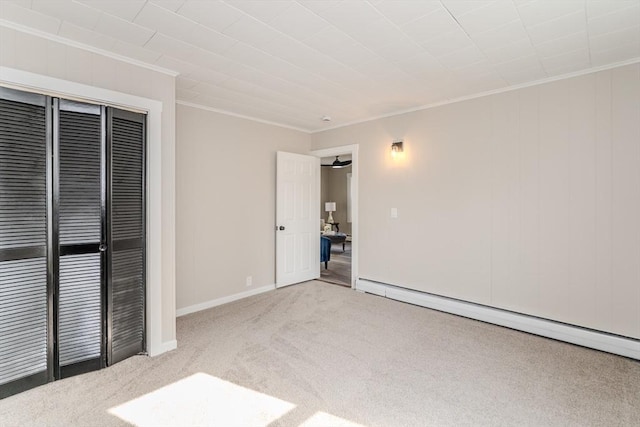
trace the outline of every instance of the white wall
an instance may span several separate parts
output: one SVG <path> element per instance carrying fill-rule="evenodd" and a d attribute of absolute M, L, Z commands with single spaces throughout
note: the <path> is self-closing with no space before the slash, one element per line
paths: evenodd
<path fill-rule="evenodd" d="M 161 141 L 151 141 L 151 146 L 161 146 L 161 213 L 161 236 L 154 236 L 154 241 L 161 241 L 162 275 L 160 287 L 161 299 L 161 327 L 160 336 L 165 349 L 171 348 L 175 341 L 175 160 L 175 78 L 169 75 L 143 68 L 61 43 L 0 26 L 0 66 L 6 67 L 64 80 L 155 100 L 162 102 L 161 129 Z M 60 88 L 50 87 L 45 89 L 57 92 Z"/>
<path fill-rule="evenodd" d="M 192 311 L 194 306 L 202 308 L 212 301 L 275 284 L 275 194 L 276 150 L 307 154 L 310 146 L 310 136 L 305 133 L 178 104 L 177 109 L 177 305 L 179 313 Z M 252 276 L 253 284 L 249 288 L 245 284 L 247 276 Z"/>
<path fill-rule="evenodd" d="M 640 339 L 640 64 L 634 64 L 606 71 L 313 134 L 312 149 L 336 146 L 347 140 L 360 144 L 360 277 L 632 337 Z M 393 162 L 389 154 L 392 140 L 404 138 L 405 156 Z M 399 218 L 391 220 L 389 210 L 398 207 Z"/>
<path fill-rule="evenodd" d="M 320 214 L 319 218 L 327 220 L 328 214 L 325 210 L 324 202 L 329 201 L 329 191 L 330 183 L 328 169 L 321 167 L 321 181 L 320 188 L 321 186 L 320 197 Z"/>

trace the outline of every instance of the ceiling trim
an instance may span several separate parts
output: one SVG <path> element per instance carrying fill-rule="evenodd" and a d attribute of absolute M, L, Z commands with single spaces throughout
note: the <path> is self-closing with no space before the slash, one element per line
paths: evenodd
<path fill-rule="evenodd" d="M 313 133 L 307 129 L 300 128 L 280 123 L 240 114 L 225 110 L 219 109 L 212 107 L 204 105 L 180 100 L 176 100 L 176 104 L 204 110 L 216 113 L 222 114 L 252 121 L 264 124 L 285 128 L 302 132 L 308 134 Z"/>
<path fill-rule="evenodd" d="M 483 97 L 507 92 L 557 81 L 580 76 L 594 73 L 637 63 L 640 63 L 640 57 L 632 59 L 602 66 L 594 67 L 584 70 L 573 72 L 525 83 L 514 85 L 499 89 L 484 92 L 425 105 L 364 119 L 317 130 L 307 131 L 313 134 L 341 128 L 353 125 L 414 112 L 425 110 L 464 101 Z"/>
<path fill-rule="evenodd" d="M 384 114 L 317 129 L 307 129 L 262 119 L 204 105 L 177 100 L 175 103 L 227 115 L 311 134 L 337 129 L 353 125 L 396 116 L 429 109 L 464 101 L 502 93 L 543 84 L 611 69 L 640 62 L 640 56 L 628 60 L 546 78 L 493 90 L 478 93 L 392 112 Z M 100 55 L 174 77 L 179 76 L 179 72 L 141 61 L 103 49 L 62 37 L 58 35 L 38 30 L 0 18 L 0 27 L 4 27 L 29 34 Z"/>
<path fill-rule="evenodd" d="M 102 49 L 69 39 L 53 34 L 38 30 L 9 21 L 0 18 L 0 26 L 1 26 L 56 42 L 104 56 L 140 67 L 165 74 L 176 78 L 181 73 L 152 64 L 137 60 Z"/>

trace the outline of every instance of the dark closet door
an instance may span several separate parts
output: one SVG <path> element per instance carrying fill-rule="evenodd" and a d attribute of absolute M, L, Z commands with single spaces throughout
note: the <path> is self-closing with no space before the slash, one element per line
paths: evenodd
<path fill-rule="evenodd" d="M 145 185 L 146 115 L 18 91 L 0 87 L 0 398 L 7 396 L 46 382 L 101 368 L 145 351 L 145 238 Z"/>
<path fill-rule="evenodd" d="M 131 112 L 107 108 L 108 136 L 110 144 L 109 187 L 110 200 L 109 211 L 108 242 L 110 250 L 109 270 L 108 305 L 111 309 L 109 319 L 109 342 L 108 361 L 109 365 L 145 351 L 145 173 L 145 115 Z"/>
<path fill-rule="evenodd" d="M 101 368 L 104 364 L 104 324 L 105 272 L 103 268 L 105 255 L 103 220 L 104 208 L 104 196 L 103 179 L 105 168 L 103 162 L 106 138 L 102 107 L 64 100 L 54 100 L 54 105 L 59 103 L 59 115 L 54 111 L 54 141 L 55 164 L 54 175 L 54 199 L 57 203 L 54 237 L 59 243 L 57 310 L 58 363 L 59 373 L 56 377 L 61 378 Z"/>
<path fill-rule="evenodd" d="M 0 398 L 4 397 L 49 381 L 52 374 L 50 368 L 53 355 L 53 344 L 51 340 L 49 298 L 52 294 L 48 277 L 47 248 L 49 230 L 47 224 L 49 175 L 46 171 L 52 166 L 46 161 L 49 157 L 47 138 L 50 109 L 46 107 L 50 101 L 48 97 L 0 88 Z"/>

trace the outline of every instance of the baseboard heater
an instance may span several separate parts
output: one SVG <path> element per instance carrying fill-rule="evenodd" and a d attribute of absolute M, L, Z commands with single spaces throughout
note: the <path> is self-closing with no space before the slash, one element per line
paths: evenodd
<path fill-rule="evenodd" d="M 356 283 L 356 290 L 377 295 L 396 300 L 461 316 L 570 343 L 623 356 L 634 359 L 640 360 L 640 340 L 581 327 L 491 307 L 440 296 L 365 279 L 358 279 Z"/>

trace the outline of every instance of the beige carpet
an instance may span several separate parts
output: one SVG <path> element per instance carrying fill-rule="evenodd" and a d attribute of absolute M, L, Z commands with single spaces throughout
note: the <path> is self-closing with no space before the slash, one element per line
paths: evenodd
<path fill-rule="evenodd" d="M 50 425 L 77 426 L 121 425 L 322 426 L 347 425 L 398 426 L 455 425 L 480 425 L 587 426 L 640 425 L 640 362 L 357 292 L 321 282 L 311 282 L 263 294 L 178 319 L 179 349 L 156 358 L 136 357 L 104 370 L 60 381 L 0 401 L 0 426 Z"/>
<path fill-rule="evenodd" d="M 342 244 L 332 244 L 330 260 L 326 269 L 323 262 L 320 263 L 320 270 L 321 276 L 319 280 L 344 286 L 351 287 L 351 273 L 352 253 L 351 242 L 345 242 L 345 249 L 343 253 Z"/>

